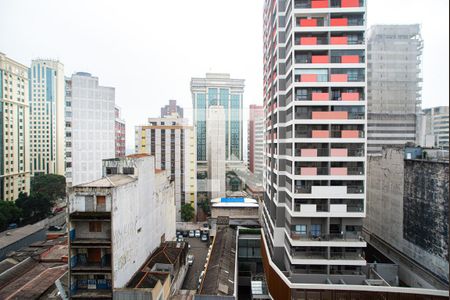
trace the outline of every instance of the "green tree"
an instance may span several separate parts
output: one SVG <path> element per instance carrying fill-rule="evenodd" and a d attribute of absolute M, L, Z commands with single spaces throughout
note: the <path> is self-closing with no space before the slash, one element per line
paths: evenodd
<path fill-rule="evenodd" d="M 211 210 L 210 205 L 210 204 L 209 200 L 204 200 L 200 202 L 199 201 L 198 206 L 201 207 L 204 213 L 209 215 Z"/>
<path fill-rule="evenodd" d="M 50 215 L 54 202 L 47 194 L 39 193 L 34 193 L 29 196 L 26 194 L 21 193 L 16 201 L 16 206 L 22 210 L 23 223 L 28 224 L 36 222 L 45 218 Z"/>
<path fill-rule="evenodd" d="M 2 230 L 6 229 L 8 224 L 13 223 L 19 223 L 21 216 L 21 210 L 17 207 L 15 203 L 11 201 L 0 201 L 0 230 Z"/>
<path fill-rule="evenodd" d="M 185 204 L 181 206 L 181 217 L 184 222 L 188 222 L 193 220 L 192 219 L 194 218 L 195 209 L 189 204 Z"/>
<path fill-rule="evenodd" d="M 44 175 L 39 175 L 35 176 L 31 179 L 30 194 L 31 195 L 38 193 L 51 200 L 52 201 L 63 198 L 65 198 L 66 194 L 66 180 L 64 176 L 53 174 L 46 174 Z"/>

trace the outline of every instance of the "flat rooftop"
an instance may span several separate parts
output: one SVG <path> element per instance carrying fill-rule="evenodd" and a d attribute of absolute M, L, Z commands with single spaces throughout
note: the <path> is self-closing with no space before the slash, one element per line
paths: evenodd
<path fill-rule="evenodd" d="M 109 188 L 122 186 L 128 184 L 137 180 L 137 179 L 138 178 L 127 175 L 117 174 L 118 175 L 113 175 L 104 177 L 100 179 L 84 184 L 81 184 L 74 187 L 77 188 L 81 188 L 85 187 L 92 188 Z"/>
<path fill-rule="evenodd" d="M 43 225 L 39 224 L 34 224 L 32 225 L 27 225 L 23 227 L 17 228 L 18 229 L 7 230 L 1 233 L 0 234 L 0 249 L 1 249 L 15 243 L 20 240 L 34 233 L 44 229 L 45 228 Z"/>

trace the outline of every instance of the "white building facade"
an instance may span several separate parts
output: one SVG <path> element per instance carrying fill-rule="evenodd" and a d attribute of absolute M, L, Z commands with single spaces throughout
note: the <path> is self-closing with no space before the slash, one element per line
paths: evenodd
<path fill-rule="evenodd" d="M 103 161 L 103 178 L 74 187 L 70 191 L 68 200 L 69 214 L 69 258 L 70 297 L 102 298 L 111 297 L 114 289 L 124 288 L 154 250 L 165 240 L 173 240 L 175 236 L 175 206 L 173 190 L 173 184 L 168 173 L 156 171 L 154 165 L 154 158 L 147 155 L 134 155 L 123 158 Z"/>
<path fill-rule="evenodd" d="M 88 73 L 79 72 L 66 79 L 66 183 L 73 186 L 94 180 L 102 176 L 101 169 L 102 159 L 106 159 L 115 157 L 115 89 L 112 87 L 107 87 L 99 86 L 99 79 Z"/>
<path fill-rule="evenodd" d="M 168 171 L 174 183 L 175 191 L 175 198 L 177 210 L 177 221 L 181 221 L 181 215 L 180 211 L 183 204 L 190 204 L 196 211 L 197 207 L 197 192 L 196 169 L 196 148 L 194 127 L 188 124 L 187 120 L 180 118 L 176 113 L 162 118 L 149 118 L 147 125 L 135 127 L 135 153 L 146 153 L 154 156 L 156 168 Z"/>
<path fill-rule="evenodd" d="M 419 144 L 428 147 L 436 147 L 445 150 L 449 150 L 449 106 L 442 106 L 438 107 L 435 107 L 422 110 L 421 120 L 421 124 L 419 136 Z"/>
<path fill-rule="evenodd" d="M 265 1 L 264 18 L 264 103 L 266 119 L 264 187 L 265 191 L 262 218 L 264 246 L 269 254 L 264 270 L 282 274 L 283 280 L 294 284 L 363 284 L 365 278 L 360 271 L 367 264 L 362 254 L 366 243 L 362 238 L 362 223 L 365 215 L 366 113 L 366 57 L 365 34 L 366 7 L 364 1 L 342 0 L 338 1 L 297 0 L 293 1 Z M 275 286 L 269 284 L 270 293 L 278 293 Z"/>
<path fill-rule="evenodd" d="M 38 59 L 32 61 L 29 71 L 30 83 L 30 153 L 31 171 L 32 175 L 45 174 L 52 174 L 65 175 L 65 90 L 64 67 L 61 62 L 53 60 L 44 60 Z"/>
<path fill-rule="evenodd" d="M 208 186 L 208 190 L 211 199 L 225 197 L 226 195 L 226 166 L 225 143 L 225 114 L 223 106 L 211 106 L 207 111 L 206 121 L 207 133 L 206 131 L 207 143 Z"/>

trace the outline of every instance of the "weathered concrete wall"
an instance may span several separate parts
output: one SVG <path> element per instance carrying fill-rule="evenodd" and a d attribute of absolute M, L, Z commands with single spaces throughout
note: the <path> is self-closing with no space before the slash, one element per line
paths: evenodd
<path fill-rule="evenodd" d="M 133 275 L 143 264 L 152 252 L 159 246 L 162 236 L 170 240 L 175 237 L 175 205 L 173 185 L 168 183 L 167 178 L 162 178 L 154 173 L 154 157 L 137 161 L 139 172 L 138 181 L 119 187 L 114 190 L 112 213 L 112 235 L 114 280 L 112 288 L 123 288 Z"/>
<path fill-rule="evenodd" d="M 229 208 L 217 207 L 213 207 L 212 206 L 211 211 L 212 218 L 216 218 L 219 216 L 224 216 L 232 218 L 252 219 L 258 219 L 259 215 L 259 209 L 258 207 L 252 208 Z"/>
<path fill-rule="evenodd" d="M 402 148 L 385 148 L 380 156 L 368 156 L 367 210 L 367 217 L 364 221 L 364 228 L 376 236 L 389 246 L 396 249 L 410 259 L 430 271 L 437 276 L 448 282 L 448 218 L 448 162 L 446 167 L 436 165 L 422 166 L 418 161 L 404 160 L 404 153 Z M 404 260 L 396 260 L 399 256 L 383 253 L 399 264 L 400 281 L 412 284 L 421 280 L 412 279 L 416 275 L 413 267 L 409 266 Z M 422 283 L 417 287 L 426 287 L 426 283 Z M 429 278 L 424 278 L 431 283 L 434 281 Z M 434 164 L 432 162 L 424 162 L 424 164 Z M 380 251 L 385 250 L 378 247 Z M 440 255 L 436 255 L 439 251 Z"/>
<path fill-rule="evenodd" d="M 403 238 L 418 247 L 409 253 L 415 260 L 419 261 L 429 269 L 446 280 L 448 282 L 449 265 L 448 262 L 448 199 L 449 177 L 449 164 L 444 162 L 413 160 L 405 160 L 405 174 L 404 197 Z"/>

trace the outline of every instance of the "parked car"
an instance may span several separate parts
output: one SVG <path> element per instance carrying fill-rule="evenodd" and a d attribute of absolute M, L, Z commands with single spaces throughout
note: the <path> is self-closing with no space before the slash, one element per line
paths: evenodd
<path fill-rule="evenodd" d="M 182 234 L 180 231 L 176 231 L 176 235 L 177 237 Z"/>
<path fill-rule="evenodd" d="M 8 225 L 7 230 L 9 230 L 17 228 L 19 226 L 15 223 L 12 223 Z"/>
<path fill-rule="evenodd" d="M 190 230 L 189 233 L 189 237 L 191 238 L 195 237 L 195 233 L 194 230 Z"/>
<path fill-rule="evenodd" d="M 187 231 L 183 231 L 182 233 L 183 237 L 188 237 L 189 236 L 189 232 Z"/>
<path fill-rule="evenodd" d="M 200 230 L 195 230 L 195 236 L 196 238 L 200 238 L 201 236 L 201 234 Z"/>
<path fill-rule="evenodd" d="M 209 228 L 209 227 L 208 223 L 204 223 L 203 226 L 203 228 Z"/>
<path fill-rule="evenodd" d="M 192 266 L 194 261 L 194 255 L 191 254 L 187 256 L 187 261 L 189 266 Z"/>
<path fill-rule="evenodd" d="M 62 230 L 62 227 L 61 226 L 57 226 L 53 225 L 55 226 L 50 226 L 48 229 L 48 231 L 58 231 Z"/>
<path fill-rule="evenodd" d="M 179 242 L 183 242 L 184 240 L 184 239 L 183 235 L 179 234 L 181 235 L 178 235 L 177 241 Z"/>
<path fill-rule="evenodd" d="M 208 235 L 203 234 L 202 236 L 201 234 L 201 241 L 208 241 Z"/>

